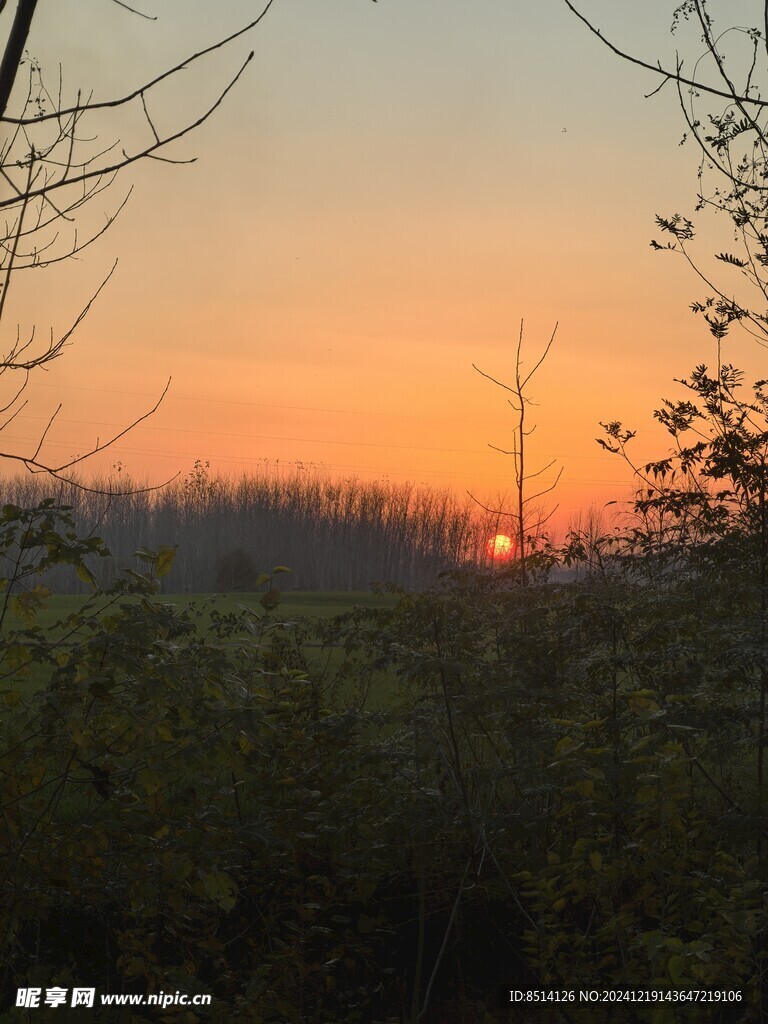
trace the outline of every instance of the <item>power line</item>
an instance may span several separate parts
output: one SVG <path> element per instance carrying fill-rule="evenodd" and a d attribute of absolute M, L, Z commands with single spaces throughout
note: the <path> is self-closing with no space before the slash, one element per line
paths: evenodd
<path fill-rule="evenodd" d="M 293 437 L 278 435 L 262 435 L 234 432 L 215 431 L 191 428 L 165 427 L 141 424 L 136 426 L 135 431 L 158 431 L 189 434 L 199 434 L 211 437 L 229 437 L 253 440 L 264 440 L 362 447 L 384 448 L 388 449 L 478 455 L 487 455 L 492 453 L 487 448 L 479 449 L 464 449 L 392 444 L 388 443 L 335 440 L 320 438 Z M 553 458 L 561 460 L 605 460 L 605 455 L 560 454 L 545 452 L 537 452 L 535 458 Z M 111 427 L 121 430 L 125 424 L 65 418 L 57 418 L 56 423 L 74 424 L 100 427 Z M 24 415 L 19 417 L 19 421 L 36 420 L 48 421 L 51 417 L 34 415 Z"/>
<path fill-rule="evenodd" d="M 268 458 L 261 456 L 235 456 L 203 452 L 163 451 L 125 447 L 120 444 L 100 455 L 110 454 L 115 457 L 126 455 L 174 459 L 181 458 L 214 460 L 220 463 L 235 465 L 244 463 L 253 464 L 262 463 L 280 465 L 282 460 Z M 300 460 L 283 461 L 281 465 L 294 466 L 300 465 L 321 470 L 343 470 L 376 475 L 381 477 L 390 474 L 421 476 L 446 479 L 464 479 L 465 474 L 428 469 L 401 469 L 390 467 L 366 467 L 355 464 L 313 463 Z M 577 484 L 595 486 L 627 486 L 627 480 L 601 479 L 580 479 Z M 472 478 L 494 479 L 502 482 L 504 474 L 500 473 L 471 473 Z M 50 441 L 46 443 L 48 447 L 67 450 L 71 453 L 74 446 L 70 443 Z M 22 443 L 36 443 L 38 438 L 8 437 L 7 439 Z"/>
<path fill-rule="evenodd" d="M 338 409 L 323 407 L 312 407 L 216 398 L 196 396 L 175 395 L 170 391 L 164 400 L 166 402 L 176 401 L 217 404 L 231 406 L 239 406 L 287 411 L 314 412 L 336 415 L 368 416 L 390 420 L 403 419 L 433 422 L 445 422 L 466 424 L 467 417 L 448 417 L 422 414 L 418 415 L 399 412 L 380 412 L 368 409 L 362 410 Z M 40 387 L 59 391 L 64 390 L 80 391 L 108 395 L 120 395 L 157 400 L 158 392 L 138 392 L 107 388 L 99 388 L 80 385 L 46 383 L 39 381 L 31 381 L 27 384 L 28 388 Z M 473 418 L 472 422 L 509 428 L 509 421 L 500 419 L 486 419 L 480 420 Z M 635 434 L 641 435 L 645 431 L 638 429 Z M 550 422 L 550 426 L 557 425 Z"/>
<path fill-rule="evenodd" d="M 169 392 L 165 399 L 166 402 L 173 401 L 196 402 L 290 411 L 315 412 L 331 414 L 366 416 L 385 418 L 390 420 L 395 418 L 460 423 L 466 423 L 466 418 L 419 415 L 396 412 L 379 412 L 368 409 L 362 410 L 337 409 L 321 407 L 311 407 L 216 398 L 175 395 Z M 137 392 L 114 389 L 62 384 L 52 384 L 36 381 L 28 383 L 27 387 L 38 387 L 56 390 L 70 390 L 156 399 L 157 393 Z M 475 420 L 486 424 L 505 425 L 505 420 Z"/>

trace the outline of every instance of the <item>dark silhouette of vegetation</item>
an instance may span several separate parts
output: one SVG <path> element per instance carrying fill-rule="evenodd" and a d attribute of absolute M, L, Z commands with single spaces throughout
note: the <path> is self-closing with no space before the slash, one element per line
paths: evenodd
<path fill-rule="evenodd" d="M 251 555 L 242 548 L 223 553 L 217 560 L 216 567 L 215 590 L 219 592 L 254 592 L 258 590 L 258 582 L 259 573 L 257 565 Z"/>

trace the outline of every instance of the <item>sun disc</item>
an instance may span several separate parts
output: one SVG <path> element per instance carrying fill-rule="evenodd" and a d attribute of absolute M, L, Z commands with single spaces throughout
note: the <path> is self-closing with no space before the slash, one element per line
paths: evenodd
<path fill-rule="evenodd" d="M 493 537 L 489 538 L 486 545 L 487 552 L 490 558 L 497 561 L 510 559 L 513 552 L 513 541 L 508 535 L 502 534 L 498 534 Z"/>

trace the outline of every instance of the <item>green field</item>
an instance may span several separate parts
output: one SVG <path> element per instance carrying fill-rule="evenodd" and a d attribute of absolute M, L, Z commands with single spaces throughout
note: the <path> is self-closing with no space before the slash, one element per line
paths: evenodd
<path fill-rule="evenodd" d="M 388 594 L 379 595 L 369 591 L 296 591 L 282 593 L 279 608 L 280 614 L 313 619 L 328 618 L 345 613 L 356 607 L 379 608 L 394 606 L 397 598 Z M 257 611 L 262 611 L 261 593 L 233 593 L 220 595 L 204 594 L 158 594 L 158 600 L 175 604 L 181 607 L 214 600 L 216 608 L 224 614 L 241 610 L 245 607 Z M 40 617 L 41 624 L 51 624 L 76 611 L 89 599 L 86 595 L 52 595 L 47 607 Z"/>

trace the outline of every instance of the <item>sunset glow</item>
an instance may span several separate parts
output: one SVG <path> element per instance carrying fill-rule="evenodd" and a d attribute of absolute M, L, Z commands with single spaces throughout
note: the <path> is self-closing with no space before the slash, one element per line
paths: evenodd
<path fill-rule="evenodd" d="M 496 561 L 504 561 L 508 560 L 512 557 L 514 550 L 514 545 L 512 540 L 508 535 L 502 534 L 498 534 L 488 539 L 486 547 L 489 557 Z"/>
<path fill-rule="evenodd" d="M 249 39 L 214 56 L 183 89 L 169 90 L 155 116 L 170 124 L 205 107 L 250 46 L 259 54 L 213 119 L 171 154 L 194 165 L 148 165 L 124 176 L 137 189 L 117 223 L 78 260 L 20 277 L 10 294 L 6 319 L 25 336 L 67 330 L 117 257 L 120 265 L 50 373 L 31 377 L 24 408 L 4 433 L 5 448 L 17 455 L 33 451 L 59 401 L 63 408 L 45 436 L 42 457 L 62 462 L 119 432 L 153 406 L 170 376 L 173 381 L 158 411 L 82 467 L 84 473 L 108 474 L 118 460 L 134 482 L 162 482 L 202 461 L 224 476 L 307 465 L 332 478 L 411 482 L 508 509 L 516 486 L 511 444 L 515 421 L 503 391 L 473 371 L 473 362 L 502 383 L 512 380 L 519 323 L 525 319 L 524 368 L 531 369 L 558 320 L 557 340 L 531 385 L 526 466 L 539 491 L 560 480 L 543 502 L 557 508 L 547 529 L 560 536 L 582 511 L 631 497 L 633 476 L 626 464 L 597 445 L 601 422 L 620 420 L 637 433 L 631 452 L 637 465 L 665 455 L 669 441 L 652 412 L 694 365 L 715 359 L 712 337 L 688 307 L 700 287 L 684 261 L 650 247 L 657 211 L 693 212 L 698 155 L 680 142 L 679 106 L 661 95 L 645 100 L 655 81 L 640 79 L 581 28 L 564 5 L 479 5 L 471 15 L 458 0 L 324 5 L 278 4 Z M 118 95 L 248 20 L 250 0 L 214 5 L 167 0 L 160 20 L 145 20 L 97 0 L 62 0 L 34 31 L 33 50 L 53 81 L 63 60 L 71 94 Z M 619 43 L 631 41 L 675 62 L 665 5 L 608 5 L 603 28 Z M 753 377 L 764 375 L 759 347 L 733 330 L 727 357 Z M 13 398 L 15 381 L 0 385 L 0 402 Z M 85 47 L 83 25 L 100 46 Z M 552 83 L 545 94 L 533 88 L 536 80 Z"/>

